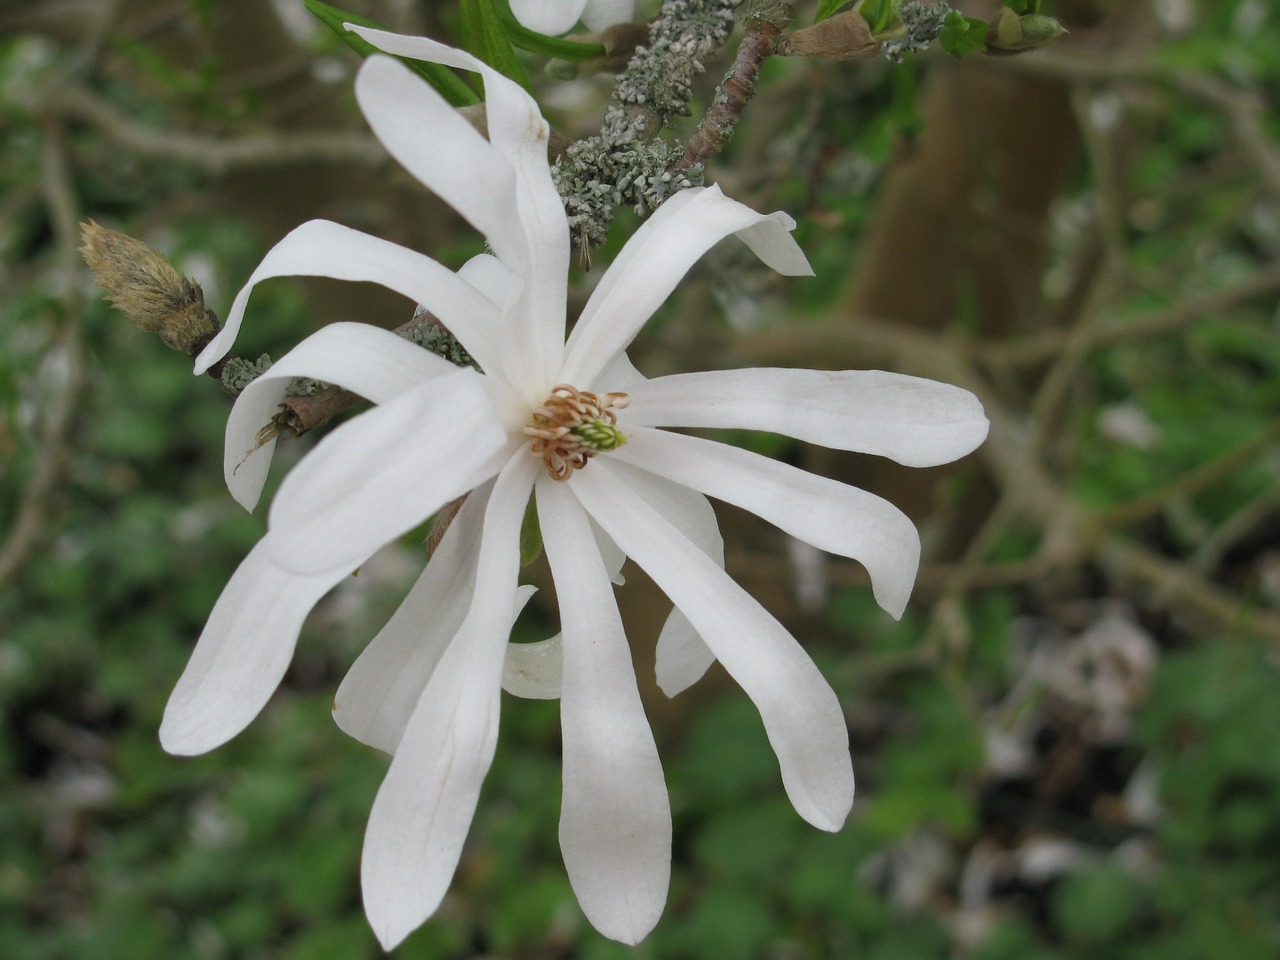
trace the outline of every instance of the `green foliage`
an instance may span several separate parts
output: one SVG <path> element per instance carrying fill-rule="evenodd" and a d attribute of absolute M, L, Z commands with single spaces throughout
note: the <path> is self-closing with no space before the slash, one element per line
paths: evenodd
<path fill-rule="evenodd" d="M 942 49 L 958 59 L 962 59 L 969 53 L 986 50 L 985 38 L 988 28 L 987 24 L 982 20 L 966 16 L 954 10 L 948 14 L 939 37 L 939 43 Z"/>
<path fill-rule="evenodd" d="M 848 4 L 850 0 L 819 0 L 818 8 L 815 18 L 815 23 L 820 22 L 830 17 L 840 9 Z"/>
<path fill-rule="evenodd" d="M 380 51 L 356 34 L 344 28 L 344 23 L 353 23 L 374 29 L 387 30 L 385 26 L 364 16 L 346 11 L 318 0 L 302 0 L 305 8 L 329 28 L 341 40 L 363 58 Z M 403 57 L 397 57 L 441 94 L 447 102 L 456 107 L 465 106 L 479 102 L 479 96 L 447 67 Z"/>
<path fill-rule="evenodd" d="M 500 14 L 495 0 L 461 0 L 460 9 L 463 41 L 466 49 L 504 75 L 529 88 L 528 78 L 515 56 L 504 19 Z"/>
<path fill-rule="evenodd" d="M 575 63 L 606 56 L 606 50 L 602 44 L 587 43 L 549 36 L 530 30 L 519 23 L 511 13 L 508 6 L 503 4 L 498 7 L 498 13 L 502 20 L 502 28 L 510 44 L 525 50 L 568 62 Z"/>
<path fill-rule="evenodd" d="M 897 17 L 898 3 L 894 0 L 863 0 L 856 8 L 866 21 L 873 36 L 883 33 Z"/>
<path fill-rule="evenodd" d="M 1041 4 L 1040 0 L 1003 0 L 1004 6 L 1008 7 L 1016 13 L 1020 15 L 1031 15 L 1039 13 Z"/>

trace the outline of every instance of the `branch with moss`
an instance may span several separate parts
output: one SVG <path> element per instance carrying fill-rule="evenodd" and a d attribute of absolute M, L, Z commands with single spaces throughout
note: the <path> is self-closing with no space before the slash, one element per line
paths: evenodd
<path fill-rule="evenodd" d="M 649 44 L 639 47 L 618 80 L 605 113 L 600 133 L 570 145 L 554 164 L 553 179 L 563 199 L 574 243 L 583 249 L 600 245 L 606 238 L 617 208 L 626 205 L 643 214 L 651 212 L 675 191 L 702 183 L 702 169 L 695 166 L 671 172 L 678 155 L 669 143 L 657 136 L 676 116 L 688 116 L 694 77 L 705 70 L 704 61 L 725 43 L 733 27 L 733 0 L 665 0 L 659 17 L 650 25 Z"/>

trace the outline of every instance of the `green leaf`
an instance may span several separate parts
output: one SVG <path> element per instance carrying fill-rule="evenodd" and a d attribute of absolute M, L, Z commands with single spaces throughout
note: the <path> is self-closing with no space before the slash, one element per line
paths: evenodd
<path fill-rule="evenodd" d="M 528 51 L 574 63 L 607 56 L 607 51 L 602 44 L 583 43 L 545 35 L 528 29 L 519 23 L 506 8 L 499 10 L 506 35 L 512 45 Z"/>
<path fill-rule="evenodd" d="M 318 0 L 303 0 L 304 7 L 333 31 L 339 38 L 362 57 L 381 52 L 374 46 L 344 27 L 344 23 L 354 23 L 362 26 L 383 30 L 389 28 L 369 18 L 342 10 Z M 470 87 L 448 68 L 437 64 L 397 57 L 403 63 L 426 80 L 452 106 L 459 107 L 478 103 L 481 99 Z"/>
<path fill-rule="evenodd" d="M 543 542 L 536 507 L 535 499 L 531 496 L 527 506 L 521 527 L 519 539 L 520 547 L 520 561 L 522 566 L 533 562 L 540 556 L 543 546 Z"/>
<path fill-rule="evenodd" d="M 838 9 L 846 4 L 849 0 L 820 0 L 818 10 L 815 19 L 815 23 L 823 21 L 833 15 Z"/>
<path fill-rule="evenodd" d="M 988 28 L 984 21 L 974 18 L 967 17 L 954 10 L 947 17 L 939 37 L 941 47 L 958 59 L 962 59 L 967 53 L 986 50 L 985 38 Z"/>
<path fill-rule="evenodd" d="M 506 28 L 493 0 L 461 0 L 460 7 L 464 43 L 467 50 L 504 75 L 529 90 L 529 80 L 514 53 Z"/>
<path fill-rule="evenodd" d="M 891 0 L 865 0 L 856 8 L 869 25 L 873 35 L 878 35 L 886 29 L 894 18 L 896 13 L 896 4 Z"/>
<path fill-rule="evenodd" d="M 1004 5 L 1008 7 L 1018 14 L 1035 14 L 1039 12 L 1040 6 L 1040 0 L 1004 0 Z"/>

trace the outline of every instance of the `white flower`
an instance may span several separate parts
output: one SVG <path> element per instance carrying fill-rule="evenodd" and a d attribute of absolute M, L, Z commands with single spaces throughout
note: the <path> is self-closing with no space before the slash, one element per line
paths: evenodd
<path fill-rule="evenodd" d="M 581 19 L 590 31 L 600 31 L 614 24 L 631 20 L 634 9 L 634 0 L 511 0 L 510 4 L 512 12 L 518 21 L 527 28 L 548 35 L 559 35 L 568 31 Z"/>
<path fill-rule="evenodd" d="M 988 428 L 978 401 L 963 389 L 876 371 L 736 370 L 645 379 L 630 366 L 623 351 L 693 263 L 716 241 L 735 233 L 767 264 L 786 274 L 810 273 L 785 214 L 761 215 L 710 188 L 679 192 L 640 228 L 601 279 L 566 343 L 567 222 L 546 165 L 547 125 L 526 93 L 475 59 L 432 41 L 349 27 L 383 50 L 483 73 L 490 139 L 481 137 L 420 80 L 393 59 L 372 56 L 357 75 L 356 96 L 373 131 L 403 165 L 484 233 L 494 254 L 477 256 L 456 274 L 418 253 L 326 221 L 304 223 L 269 252 L 233 304 L 224 330 L 197 360 L 200 372 L 228 351 L 255 283 L 295 273 L 379 282 L 426 306 L 457 337 L 485 372 L 460 369 L 385 330 L 347 322 L 326 327 L 300 344 L 240 395 L 227 426 L 226 475 L 235 498 L 251 509 L 262 491 L 272 445 L 247 453 L 295 375 L 343 385 L 378 405 L 329 433 L 287 476 L 270 508 L 267 534 L 229 581 L 170 700 L 160 732 L 166 749 L 188 755 L 216 747 L 243 729 L 264 705 L 288 666 L 303 618 L 328 590 L 379 549 L 466 492 L 466 501 L 408 598 L 355 664 L 336 695 L 335 719 L 347 733 L 394 754 L 369 820 L 361 866 L 366 913 L 388 949 L 434 912 L 451 880 L 496 743 L 501 685 L 522 695 L 561 697 L 563 735 L 561 845 L 570 880 L 587 917 L 603 934 L 631 944 L 645 936 L 662 912 L 669 880 L 671 824 L 663 773 L 641 705 L 612 588 L 624 555 L 637 562 L 676 603 L 657 650 L 660 684 L 671 696 L 693 683 L 717 658 L 758 706 L 794 808 L 820 829 L 838 830 L 851 806 L 854 783 L 841 704 L 807 655 L 778 621 L 723 572 L 723 545 L 706 494 L 753 511 L 799 539 L 865 564 L 879 604 L 898 617 L 913 585 L 920 544 L 904 514 L 876 496 L 733 447 L 657 428 L 710 427 L 769 430 L 830 447 L 879 454 L 917 467 L 950 461 L 980 444 Z M 559 599 L 563 639 L 509 646 L 511 624 L 531 589 L 518 587 L 519 528 L 532 492 Z"/>

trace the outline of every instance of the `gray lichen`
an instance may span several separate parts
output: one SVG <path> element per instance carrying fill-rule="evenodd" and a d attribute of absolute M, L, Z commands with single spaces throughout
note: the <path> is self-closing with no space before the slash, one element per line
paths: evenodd
<path fill-rule="evenodd" d="M 880 51 L 890 62 L 901 63 L 907 52 L 921 52 L 927 49 L 940 34 L 952 7 L 944 0 L 935 3 L 912 0 L 901 7 L 900 15 L 906 33 L 882 42 Z"/>
<path fill-rule="evenodd" d="M 254 380 L 271 367 L 272 361 L 269 355 L 263 354 L 254 362 L 236 356 L 228 357 L 223 364 L 219 379 L 224 390 L 233 397 L 238 395 Z"/>
<path fill-rule="evenodd" d="M 397 331 L 400 336 L 418 345 L 458 366 L 469 366 L 478 370 L 478 365 L 471 356 L 452 334 L 437 321 L 426 309 L 420 305 L 415 308 L 413 319 L 416 325 Z"/>
<path fill-rule="evenodd" d="M 688 116 L 694 77 L 705 70 L 704 61 L 724 44 L 733 28 L 735 0 L 664 0 L 660 17 L 651 24 L 649 45 L 639 47 L 617 83 L 604 117 L 600 134 L 572 144 L 557 161 L 552 176 L 563 199 L 574 243 L 583 248 L 600 245 L 606 238 L 616 208 L 626 204 L 642 215 L 656 209 L 671 193 L 702 183 L 703 168 L 695 166 L 672 175 L 668 169 L 684 153 L 655 136 L 677 116 Z"/>

